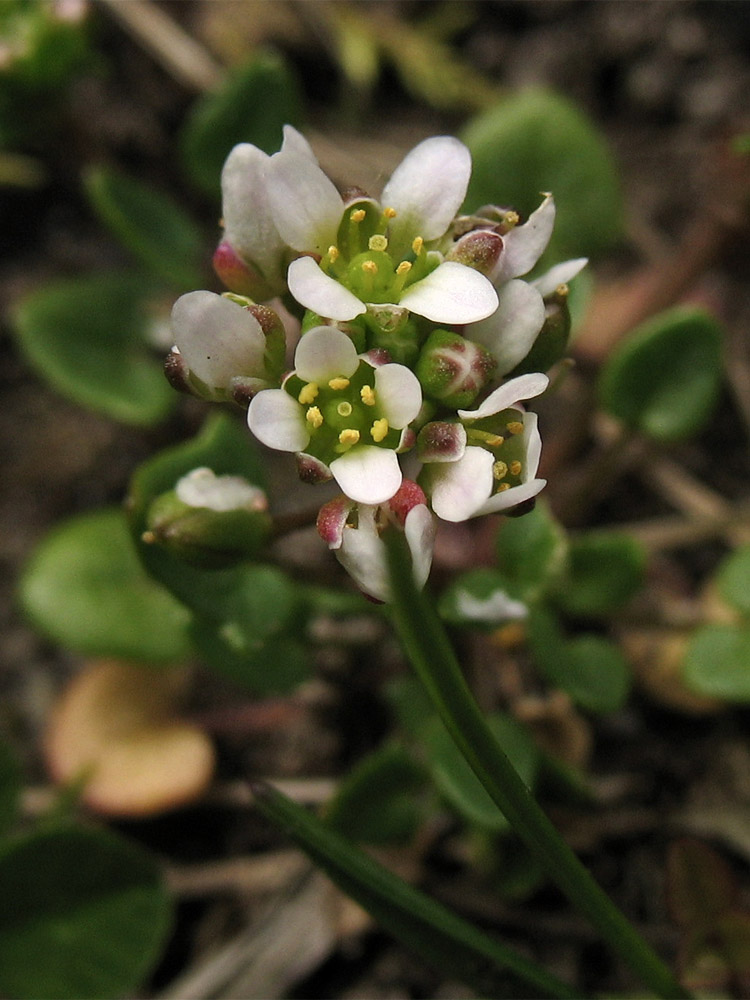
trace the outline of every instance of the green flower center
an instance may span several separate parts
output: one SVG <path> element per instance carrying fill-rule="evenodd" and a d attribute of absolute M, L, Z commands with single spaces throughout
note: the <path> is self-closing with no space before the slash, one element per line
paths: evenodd
<path fill-rule="evenodd" d="M 492 453 L 494 459 L 493 470 L 493 495 L 522 484 L 526 457 L 523 436 L 523 413 L 513 408 L 509 408 L 496 414 L 474 421 L 467 428 L 467 444 L 480 446 Z"/>

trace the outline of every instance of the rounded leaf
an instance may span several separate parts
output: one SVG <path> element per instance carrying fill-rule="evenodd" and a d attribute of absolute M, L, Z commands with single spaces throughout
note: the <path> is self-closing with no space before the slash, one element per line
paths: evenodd
<path fill-rule="evenodd" d="M 729 625 L 707 625 L 696 630 L 686 650 L 683 668 L 683 676 L 687 685 L 695 692 L 728 701 L 746 703 L 750 700 L 750 628 L 739 628 Z"/>
<path fill-rule="evenodd" d="M 17 305 L 13 318 L 17 338 L 28 360 L 61 394 L 77 403 L 121 422 L 138 426 L 151 425 L 165 418 L 176 404 L 176 395 L 164 378 L 162 359 L 155 356 L 146 344 L 147 319 L 145 297 L 151 289 L 141 276 L 125 273 L 118 273 L 66 280 L 46 286 L 31 294 Z"/>
<path fill-rule="evenodd" d="M 0 993 L 23 1000 L 96 1000 L 118 997 L 135 992 L 159 956 L 171 924 L 171 905 L 154 860 L 136 845 L 106 830 L 74 828 L 44 830 L 7 843 L 0 851 Z"/>
<path fill-rule="evenodd" d="M 557 207 L 557 217 L 548 252 L 552 260 L 602 253 L 618 240 L 622 231 L 622 202 L 617 170 L 605 140 L 592 123 L 575 105 L 560 95 L 540 90 L 530 90 L 502 100 L 486 112 L 471 121 L 462 137 L 472 153 L 473 170 L 466 201 L 469 210 L 473 211 L 485 203 L 513 207 L 526 219 L 540 204 L 540 192 L 552 191 Z"/>
<path fill-rule="evenodd" d="M 171 595 L 148 576 L 139 561 L 122 512 L 118 509 L 104 509 L 75 517 L 59 526 L 43 540 L 33 555 L 21 580 L 20 595 L 22 605 L 34 624 L 49 637 L 63 646 L 87 655 L 119 657 L 147 662 L 175 661 L 187 656 L 190 648 L 187 637 L 189 614 Z"/>
<path fill-rule="evenodd" d="M 701 429 L 710 416 L 717 400 L 722 374 L 721 329 L 716 320 L 702 310 L 691 307 L 679 307 L 660 314 L 635 330 L 610 357 L 601 374 L 599 392 L 602 406 L 625 424 L 658 441 L 670 442 L 686 438 Z"/>

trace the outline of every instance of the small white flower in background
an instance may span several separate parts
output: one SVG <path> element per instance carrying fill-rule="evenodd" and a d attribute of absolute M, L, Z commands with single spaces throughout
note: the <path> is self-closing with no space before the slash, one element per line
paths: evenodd
<path fill-rule="evenodd" d="M 265 511 L 268 507 L 268 501 L 264 490 L 250 483 L 242 477 L 233 475 L 225 475 L 217 476 L 209 467 L 198 467 L 178 480 L 175 489 L 178 500 L 191 507 L 211 510 L 220 513 L 237 510 L 256 511 Z"/>
<path fill-rule="evenodd" d="M 434 518 L 427 505 L 425 495 L 417 484 L 404 479 L 398 491 L 388 502 L 378 505 L 354 504 L 348 497 L 340 497 L 324 505 L 318 516 L 318 532 L 357 585 L 367 595 L 383 603 L 391 598 L 385 544 L 381 536 L 385 530 L 403 530 L 411 553 L 414 579 L 419 588 L 424 586 L 431 568 L 435 531 Z"/>
<path fill-rule="evenodd" d="M 254 397 L 248 411 L 249 427 L 258 439 L 271 448 L 303 454 L 329 470 L 347 496 L 360 503 L 379 504 L 391 498 L 401 486 L 402 475 L 396 452 L 412 444 L 413 435 L 406 429 L 419 413 L 422 402 L 421 388 L 415 375 L 403 365 L 389 363 L 376 368 L 368 359 L 358 355 L 350 337 L 334 327 L 317 327 L 303 334 L 295 353 L 295 369 L 285 380 L 282 388 L 264 390 Z"/>
<path fill-rule="evenodd" d="M 496 589 L 487 597 L 483 599 L 476 597 L 466 589 L 459 589 L 455 596 L 455 602 L 456 610 L 463 619 L 494 625 L 499 625 L 507 622 L 523 620 L 528 616 L 528 607 L 522 602 L 512 598 L 504 591 L 500 589 Z"/>
<path fill-rule="evenodd" d="M 536 496 L 546 484 L 546 480 L 536 478 L 541 452 L 541 439 L 538 431 L 536 414 L 524 410 L 519 404 L 544 392 L 548 384 L 548 377 L 541 373 L 532 373 L 512 379 L 497 389 L 475 410 L 457 410 L 459 422 L 435 422 L 426 424 L 416 441 L 419 458 L 425 464 L 420 480 L 436 514 L 445 520 L 457 522 L 479 515 L 507 510 Z"/>

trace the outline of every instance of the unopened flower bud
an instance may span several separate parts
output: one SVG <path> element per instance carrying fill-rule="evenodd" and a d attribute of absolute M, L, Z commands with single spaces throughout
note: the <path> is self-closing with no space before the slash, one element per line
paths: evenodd
<path fill-rule="evenodd" d="M 503 238 L 497 233 L 490 230 L 476 230 L 461 237 L 454 245 L 446 256 L 446 260 L 452 260 L 470 267 L 487 276 L 491 274 L 498 261 L 503 249 Z"/>
<path fill-rule="evenodd" d="M 264 491 L 239 476 L 226 475 L 216 476 L 210 468 L 202 467 L 193 470 L 178 481 L 174 490 L 163 494 L 153 501 L 147 516 L 147 529 L 142 539 L 148 543 L 160 544 L 189 563 L 204 568 L 224 568 L 256 555 L 270 533 L 271 521 L 267 511 L 267 499 Z"/>
<path fill-rule="evenodd" d="M 215 272 L 226 288 L 233 292 L 251 297 L 256 300 L 265 300 L 271 298 L 274 293 L 266 281 L 256 268 L 241 257 L 230 243 L 225 240 L 221 242 L 214 253 L 212 262 Z"/>
<path fill-rule="evenodd" d="M 426 395 L 452 408 L 462 408 L 471 404 L 493 375 L 496 365 L 494 358 L 484 347 L 456 333 L 435 329 L 426 342 L 416 364 L 416 373 Z"/>

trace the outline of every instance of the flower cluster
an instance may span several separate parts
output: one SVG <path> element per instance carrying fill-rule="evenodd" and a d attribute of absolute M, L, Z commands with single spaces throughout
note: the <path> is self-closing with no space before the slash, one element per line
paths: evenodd
<path fill-rule="evenodd" d="M 411 546 L 416 580 L 422 585 L 429 570 L 435 516 L 451 522 L 510 509 L 535 497 L 546 483 L 537 477 L 541 445 L 536 418 L 523 404 L 546 389 L 548 377 L 533 364 L 541 356 L 548 368 L 562 353 L 567 332 L 566 285 L 587 261 L 567 261 L 531 281 L 524 280 L 548 245 L 554 223 L 555 203 L 549 194 L 523 224 L 514 211 L 487 205 L 471 216 L 459 215 L 471 174 L 471 154 L 457 138 L 427 138 L 406 155 L 376 199 L 356 187 L 341 192 L 323 172 L 303 135 L 286 125 L 281 150 L 270 156 L 248 143 L 233 148 L 222 175 L 224 235 L 214 255 L 214 268 L 229 292 L 196 291 L 180 297 L 173 310 L 174 347 L 167 364 L 171 380 L 204 398 L 245 403 L 250 430 L 265 446 L 296 454 L 301 479 L 313 483 L 334 479 L 344 496 L 322 507 L 318 530 L 364 591 L 381 600 L 388 595 L 380 535 L 391 526 L 404 530 Z M 294 316 L 302 332 L 292 357 Z M 411 479 L 403 478 L 402 461 L 407 461 Z"/>

